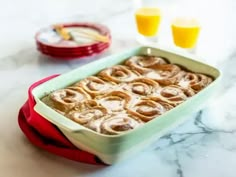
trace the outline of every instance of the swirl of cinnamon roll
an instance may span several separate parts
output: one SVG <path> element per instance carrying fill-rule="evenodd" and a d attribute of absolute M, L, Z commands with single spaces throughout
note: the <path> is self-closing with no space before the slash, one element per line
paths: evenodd
<path fill-rule="evenodd" d="M 128 112 L 133 115 L 138 117 L 145 122 L 149 121 L 161 115 L 167 111 L 173 108 L 171 105 L 163 102 L 156 102 L 152 100 L 143 99 L 132 105 L 128 108 Z"/>
<path fill-rule="evenodd" d="M 142 125 L 143 123 L 142 121 L 136 118 L 130 116 L 126 114 L 118 114 L 120 115 L 115 115 L 111 116 L 108 118 L 103 120 L 103 121 L 101 124 L 101 132 L 104 134 L 113 135 L 117 135 L 125 133 L 128 131 L 132 130 Z"/>
<path fill-rule="evenodd" d="M 76 122 L 83 125 L 84 124 L 85 124 L 92 120 L 96 120 L 100 118 L 105 116 L 107 114 L 107 110 L 103 107 L 99 105 L 98 104 L 96 101 L 90 100 L 88 100 L 81 103 L 75 107 L 74 108 L 74 109 L 67 114 L 67 117 Z"/>
<path fill-rule="evenodd" d="M 188 99 L 188 96 L 182 88 L 178 86 L 174 85 L 169 85 L 171 86 L 166 86 L 161 89 L 159 93 L 154 96 L 152 96 L 149 98 L 155 101 L 158 101 L 165 102 L 173 106 L 176 106 L 181 103 Z"/>
<path fill-rule="evenodd" d="M 67 87 L 69 88 L 61 89 L 57 90 L 49 94 L 49 96 L 44 98 L 43 101 L 44 102 L 48 105 L 61 112 L 66 112 L 72 109 L 77 103 L 91 98 L 89 94 L 86 93 L 82 88 L 76 87 Z"/>
<path fill-rule="evenodd" d="M 188 88 L 188 87 L 192 88 L 195 92 L 198 92 L 204 88 L 212 82 L 213 80 L 212 78 L 202 74 L 197 73 L 187 72 L 181 80 L 179 81 L 178 85 L 179 85 L 184 88 Z"/>
<path fill-rule="evenodd" d="M 135 72 L 130 70 L 127 66 L 117 65 L 112 67 L 111 67 L 104 70 L 99 73 L 98 76 L 99 76 L 103 79 L 108 81 L 112 81 L 116 83 L 127 82 L 131 81 L 139 76 L 139 74 Z"/>
<path fill-rule="evenodd" d="M 164 64 L 166 64 L 167 63 L 164 58 L 155 56 L 132 56 L 134 57 L 130 57 L 125 63 L 125 65 L 126 65 L 142 74 L 149 72 L 151 67 L 153 67 L 157 65 Z"/>
<path fill-rule="evenodd" d="M 165 64 L 161 65 L 154 65 L 156 66 L 152 67 L 152 71 L 151 71 L 146 74 L 146 78 L 147 77 L 156 81 L 161 84 L 166 85 L 171 85 L 177 83 L 182 77 L 184 73 L 179 66 L 172 64 Z"/>
<path fill-rule="evenodd" d="M 91 76 L 84 79 L 75 84 L 75 86 L 79 86 L 81 87 L 92 96 L 95 97 L 97 95 L 105 94 L 106 93 L 112 90 L 113 87 L 114 89 L 115 83 L 107 82 L 99 78 L 94 76 Z"/>
<path fill-rule="evenodd" d="M 130 82 L 131 83 L 124 84 L 123 89 L 135 94 L 139 95 L 140 96 L 147 96 L 157 92 L 160 87 L 158 83 L 153 80 L 146 78 L 139 78 L 137 79 L 136 79 Z"/>
<path fill-rule="evenodd" d="M 131 97 L 128 93 L 121 91 L 113 91 L 109 93 L 108 94 L 97 97 L 97 102 L 99 103 L 108 110 L 110 110 L 112 112 L 120 112 L 124 110 L 127 106 L 129 102 L 130 102 L 132 98 Z"/>

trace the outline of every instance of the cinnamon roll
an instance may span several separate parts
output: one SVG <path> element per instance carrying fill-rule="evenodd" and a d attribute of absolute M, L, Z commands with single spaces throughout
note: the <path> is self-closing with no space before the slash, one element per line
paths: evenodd
<path fill-rule="evenodd" d="M 105 80 L 110 81 L 112 81 L 116 83 L 129 82 L 137 78 L 138 78 L 139 74 L 137 72 L 129 70 L 131 69 L 126 66 L 118 65 L 111 67 L 104 70 L 99 73 L 98 76 Z"/>
<path fill-rule="evenodd" d="M 184 88 L 188 88 L 189 87 L 195 91 L 196 92 L 198 92 L 204 88 L 212 82 L 213 80 L 212 78 L 202 74 L 189 72 L 186 72 L 184 76 L 181 79 L 178 84 L 179 85 Z"/>
<path fill-rule="evenodd" d="M 123 89 L 139 96 L 147 96 L 157 92 L 160 87 L 160 85 L 156 82 L 153 80 L 146 78 L 138 78 L 128 83 L 123 85 L 122 89 Z"/>
<path fill-rule="evenodd" d="M 91 100 L 87 100 L 87 101 L 81 103 L 75 107 L 74 108 L 74 109 L 67 114 L 67 117 L 76 122 L 83 125 L 84 124 L 85 124 L 92 120 L 96 120 L 103 117 L 108 113 L 106 109 L 100 105 L 95 101 Z"/>
<path fill-rule="evenodd" d="M 124 110 L 127 106 L 131 100 L 132 99 L 130 95 L 128 93 L 120 91 L 113 91 L 107 94 L 96 98 L 98 103 L 99 103 L 108 110 L 110 110 L 112 112 L 120 112 Z"/>
<path fill-rule="evenodd" d="M 152 79 L 163 85 L 170 85 L 174 84 L 179 81 L 181 77 L 182 77 L 184 73 L 182 72 L 180 67 L 176 65 L 172 64 L 165 64 L 161 65 L 157 65 L 153 67 L 152 66 L 152 71 L 148 72 L 145 76 L 148 78 Z"/>
<path fill-rule="evenodd" d="M 151 96 L 150 99 L 156 101 L 160 102 L 165 102 L 173 106 L 176 106 L 185 101 L 188 99 L 188 96 L 181 87 L 174 85 L 169 85 L 171 86 L 166 86 L 161 89 L 159 93 L 154 96 Z"/>
<path fill-rule="evenodd" d="M 143 99 L 132 105 L 128 108 L 128 111 L 130 114 L 138 117 L 145 122 L 149 121 L 161 115 L 167 111 L 173 108 L 170 104 L 162 102 L 156 102 L 152 100 L 147 99 Z"/>
<path fill-rule="evenodd" d="M 137 71 L 141 74 L 142 74 L 146 73 L 150 71 L 150 68 L 154 67 L 154 66 L 162 64 L 166 64 L 167 63 L 165 59 L 161 57 L 151 56 L 132 56 L 134 57 L 130 57 L 125 63 L 125 65 L 129 66 L 132 69 Z"/>
<path fill-rule="evenodd" d="M 91 76 L 87 78 L 82 80 L 75 84 L 75 86 L 78 86 L 82 88 L 87 92 L 93 97 L 95 97 L 97 95 L 101 95 L 106 93 L 110 91 L 115 87 L 115 83 L 111 82 L 106 82 L 103 80 L 95 76 Z"/>
<path fill-rule="evenodd" d="M 43 101 L 48 105 L 61 112 L 66 112 L 72 109 L 77 103 L 91 98 L 90 95 L 85 92 L 82 88 L 76 87 L 69 87 L 65 89 L 60 89 L 53 92 L 48 95 L 47 97 L 43 98 Z"/>
<path fill-rule="evenodd" d="M 127 132 L 128 131 L 132 130 L 142 125 L 143 123 L 142 121 L 136 118 L 129 116 L 131 115 L 123 114 L 118 114 L 120 115 L 115 115 L 111 116 L 108 118 L 103 120 L 103 121 L 101 124 L 101 131 L 103 134 L 116 135 L 122 134 Z"/>

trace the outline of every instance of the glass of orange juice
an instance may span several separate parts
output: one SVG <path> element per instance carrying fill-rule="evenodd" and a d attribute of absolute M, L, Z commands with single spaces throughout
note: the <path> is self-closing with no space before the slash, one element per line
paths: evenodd
<path fill-rule="evenodd" d="M 136 10 L 135 15 L 136 24 L 138 33 L 139 33 L 138 40 L 139 41 L 146 44 L 150 42 L 157 42 L 157 36 L 161 20 L 161 13 L 159 8 L 153 7 L 141 7 Z"/>
<path fill-rule="evenodd" d="M 183 48 L 189 51 L 193 51 L 192 52 L 196 49 L 197 42 L 199 37 L 200 29 L 201 28 L 199 23 L 195 18 L 179 17 L 178 17 L 173 20 L 171 25 L 173 41 L 175 45 L 181 48 Z"/>

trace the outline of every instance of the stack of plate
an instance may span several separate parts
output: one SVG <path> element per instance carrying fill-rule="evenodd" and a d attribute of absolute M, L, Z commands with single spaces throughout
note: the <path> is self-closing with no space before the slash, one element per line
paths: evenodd
<path fill-rule="evenodd" d="M 66 24 L 54 25 L 50 27 L 41 30 L 36 34 L 35 38 L 38 50 L 42 53 L 49 56 L 64 59 L 75 59 L 94 55 L 99 54 L 108 49 L 111 43 L 111 37 L 109 29 L 103 25 L 91 23 L 72 23 Z M 59 26 L 66 30 L 66 33 L 70 36 L 69 39 L 64 38 L 63 33 L 58 32 L 54 26 Z"/>

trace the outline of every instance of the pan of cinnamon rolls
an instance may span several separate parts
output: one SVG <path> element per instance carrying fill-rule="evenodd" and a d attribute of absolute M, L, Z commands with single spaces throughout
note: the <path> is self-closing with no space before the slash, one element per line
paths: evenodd
<path fill-rule="evenodd" d="M 80 67 L 70 72 L 61 75 L 40 85 L 33 90 L 33 94 L 36 102 L 34 109 L 47 120 L 54 124 L 70 142 L 80 149 L 94 154 L 107 164 L 113 164 L 124 159 L 131 157 L 155 142 L 159 138 L 191 117 L 191 114 L 200 109 L 210 98 L 215 99 L 217 89 L 220 85 L 221 74 L 219 70 L 204 63 L 199 62 L 197 58 L 193 56 L 188 56 L 171 51 L 158 48 L 144 47 L 139 47 L 103 58 Z"/>
<path fill-rule="evenodd" d="M 110 135 L 119 135 L 143 126 L 148 122 L 159 118 L 160 116 L 173 109 L 197 94 L 214 81 L 214 77 L 202 73 L 194 72 L 178 64 L 171 63 L 167 58 L 161 56 L 139 55 L 135 55 L 125 59 L 122 63 L 103 69 L 96 74 L 85 78 L 74 83 L 64 88 L 58 89 L 54 91 L 42 98 L 43 102 L 50 107 L 67 118 L 91 130 L 101 134 Z"/>

